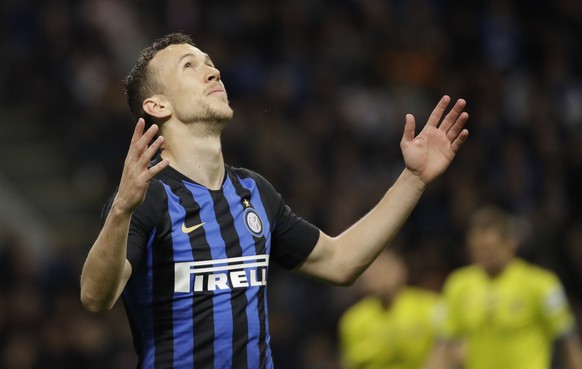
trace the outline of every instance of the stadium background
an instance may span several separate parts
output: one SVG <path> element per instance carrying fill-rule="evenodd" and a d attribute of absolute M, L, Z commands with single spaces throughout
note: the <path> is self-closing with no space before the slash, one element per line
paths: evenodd
<path fill-rule="evenodd" d="M 438 290 L 448 271 L 466 262 L 462 236 L 465 219 L 478 205 L 493 201 L 519 214 L 523 231 L 523 256 L 559 273 L 579 317 L 581 305 L 582 259 L 582 90 L 581 69 L 582 3 L 576 0 L 539 1 L 335 0 L 237 1 L 5 0 L 0 5 L 0 329 L 0 368 L 131 368 L 136 361 L 121 305 L 108 314 L 90 315 L 82 310 L 78 297 L 78 280 L 83 260 L 97 233 L 101 207 L 118 181 L 134 121 L 126 108 L 121 82 L 133 64 L 140 49 L 168 31 L 187 31 L 220 69 L 236 116 L 224 133 L 224 153 L 229 164 L 255 169 L 271 181 L 295 211 L 331 234 L 337 234 L 372 207 L 402 169 L 399 142 L 405 114 L 411 112 L 422 125 L 442 93 L 468 99 L 470 138 L 448 173 L 430 188 L 396 241 L 410 260 L 412 283 Z M 357 298 L 357 290 L 331 287 L 271 268 L 269 286 L 273 351 L 278 369 L 338 368 L 335 333 L 338 315 Z"/>

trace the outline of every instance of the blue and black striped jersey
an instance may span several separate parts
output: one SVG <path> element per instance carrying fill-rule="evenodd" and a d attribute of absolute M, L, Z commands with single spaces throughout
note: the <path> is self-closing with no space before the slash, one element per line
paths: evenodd
<path fill-rule="evenodd" d="M 247 369 L 274 368 L 270 351 L 266 291 L 268 267 L 271 259 L 289 269 L 296 267 L 308 256 L 318 240 L 319 230 L 292 212 L 268 181 L 252 171 L 227 166 L 224 182 L 220 190 L 211 190 L 194 182 L 170 167 L 162 171 L 150 184 L 144 203 L 133 214 L 129 233 L 127 253 L 133 272 L 122 295 L 134 339 L 134 345 L 139 357 L 138 368 L 167 369 Z M 103 222 L 111 204 L 111 199 L 104 209 Z"/>

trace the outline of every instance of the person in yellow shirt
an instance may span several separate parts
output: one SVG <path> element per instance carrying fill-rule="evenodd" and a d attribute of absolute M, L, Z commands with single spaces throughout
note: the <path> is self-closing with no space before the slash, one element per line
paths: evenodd
<path fill-rule="evenodd" d="M 515 220 L 510 214 L 498 207 L 488 206 L 477 211 L 470 220 L 466 238 L 473 264 L 453 271 L 446 280 L 443 289 L 441 317 L 439 325 L 437 342 L 427 362 L 426 368 L 437 369 L 460 367 L 467 369 L 550 369 L 554 344 L 562 348 L 557 354 L 563 354 L 560 359 L 570 369 L 582 369 L 582 356 L 575 322 L 564 291 L 558 277 L 550 271 L 531 264 L 517 256 L 518 239 Z M 453 355 L 456 350 L 462 344 L 462 355 Z"/>
<path fill-rule="evenodd" d="M 341 317 L 339 323 L 339 335 L 342 366 L 346 369 L 417 369 L 421 368 L 432 345 L 435 332 L 434 319 L 438 298 L 435 292 L 413 287 L 407 285 L 407 270 L 404 260 L 394 251 L 385 249 L 358 281 L 365 291 L 365 297 L 349 308 Z"/>

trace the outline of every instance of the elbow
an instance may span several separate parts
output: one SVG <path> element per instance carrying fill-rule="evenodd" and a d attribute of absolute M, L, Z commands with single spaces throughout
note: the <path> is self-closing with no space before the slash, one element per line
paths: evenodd
<path fill-rule="evenodd" d="M 361 274 L 361 273 L 360 273 L 354 270 L 345 269 L 338 271 L 338 272 L 333 281 L 334 284 L 338 286 L 344 287 L 348 287 L 354 284 L 355 282 Z"/>
<path fill-rule="evenodd" d="M 358 278 L 359 275 L 355 275 L 344 278 L 340 281 L 339 286 L 345 287 L 349 287 L 353 285 Z"/>
<path fill-rule="evenodd" d="M 350 265 L 344 262 L 338 262 L 334 263 L 329 263 L 335 266 L 323 268 L 319 272 L 319 277 L 328 283 L 341 287 L 348 287 L 354 284 L 359 277 L 362 273 L 365 268 L 359 267 L 361 266 Z"/>
<path fill-rule="evenodd" d="M 345 280 L 340 280 L 334 283 L 336 285 L 340 287 L 350 287 L 355 281 L 355 279 L 343 279 Z"/>
<path fill-rule="evenodd" d="M 98 313 L 106 311 L 111 310 L 113 304 L 108 304 L 107 302 L 97 298 L 86 291 L 82 288 L 80 299 L 82 304 L 86 311 L 93 313 Z"/>

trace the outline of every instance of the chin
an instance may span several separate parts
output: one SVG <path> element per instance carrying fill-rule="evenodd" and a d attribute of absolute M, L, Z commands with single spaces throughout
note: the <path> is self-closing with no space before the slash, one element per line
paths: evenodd
<path fill-rule="evenodd" d="M 199 118 L 193 120 L 197 120 L 209 122 L 226 122 L 232 119 L 234 113 L 231 107 L 227 105 L 225 106 L 209 106 L 203 110 Z"/>
<path fill-rule="evenodd" d="M 232 110 L 229 112 L 224 112 L 217 114 L 214 115 L 211 120 L 222 123 L 225 123 L 229 121 L 233 118 L 233 114 Z"/>
<path fill-rule="evenodd" d="M 228 120 L 232 119 L 234 113 L 233 110 L 228 103 L 228 101 L 225 102 L 220 104 L 213 104 L 208 107 L 208 113 L 212 116 L 216 118 L 218 120 Z"/>
<path fill-rule="evenodd" d="M 223 119 L 226 120 L 231 120 L 233 118 L 234 114 L 234 113 L 233 109 L 228 106 L 227 109 L 224 110 Z"/>

